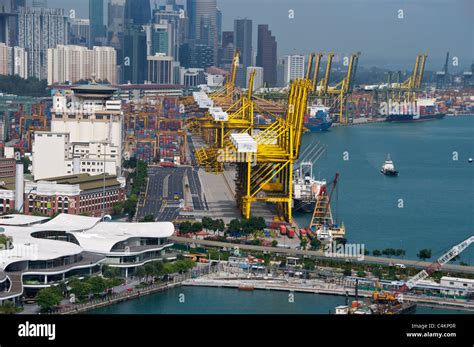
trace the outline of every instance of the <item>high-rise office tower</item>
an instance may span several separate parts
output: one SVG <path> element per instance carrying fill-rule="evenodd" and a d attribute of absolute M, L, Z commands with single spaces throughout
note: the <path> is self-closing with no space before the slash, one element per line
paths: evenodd
<path fill-rule="evenodd" d="M 217 0 L 187 0 L 187 9 L 189 21 L 188 24 L 189 30 L 188 35 L 188 39 L 197 41 L 197 44 L 201 44 L 208 45 L 213 51 L 213 64 L 217 64 L 218 49 L 217 16 Z"/>
<path fill-rule="evenodd" d="M 187 21 L 186 14 L 185 16 L 184 6 L 180 5 L 176 5 L 175 0 L 168 0 L 166 5 L 160 6 L 153 11 L 153 23 L 160 24 L 167 24 L 171 25 L 173 33 L 170 44 L 172 46 L 169 55 L 173 56 L 175 60 L 178 60 L 179 54 L 179 50 L 182 43 L 184 43 L 187 35 L 186 31 Z"/>
<path fill-rule="evenodd" d="M 28 76 L 32 76 L 41 79 L 47 79 L 47 49 L 55 47 L 58 45 L 65 45 L 68 41 L 68 18 L 66 17 L 63 9 L 23 7 L 19 9 L 18 17 L 19 39 L 19 46 L 26 49 L 28 56 Z"/>
<path fill-rule="evenodd" d="M 246 18 L 244 19 L 238 19 L 234 21 L 234 48 L 240 51 L 240 62 L 239 62 L 242 67 L 238 70 L 237 77 L 237 85 L 241 87 L 246 87 L 246 73 L 247 67 L 252 66 L 252 20 Z"/>
<path fill-rule="evenodd" d="M 125 24 L 144 25 L 150 23 L 151 19 L 151 9 L 149 0 L 126 0 L 125 5 L 125 12 L 124 16 L 125 20 Z"/>
<path fill-rule="evenodd" d="M 300 78 L 304 78 L 305 68 L 305 59 L 304 55 L 287 55 L 284 60 L 284 79 L 285 85 L 295 80 Z"/>
<path fill-rule="evenodd" d="M 69 24 L 69 44 L 75 45 L 79 45 L 89 47 L 90 31 L 90 19 L 81 19 L 75 18 L 70 20 Z"/>
<path fill-rule="evenodd" d="M 125 30 L 123 42 L 123 57 L 121 62 L 122 68 L 122 82 L 125 83 L 142 84 L 147 78 L 147 41 L 146 32 L 142 25 L 128 25 Z"/>
<path fill-rule="evenodd" d="M 217 9 L 216 16 L 217 40 L 218 46 L 220 46 L 222 42 L 222 12 L 218 7 Z"/>
<path fill-rule="evenodd" d="M 272 34 L 267 25 L 258 25 L 258 40 L 257 57 L 256 62 L 257 66 L 263 67 L 263 80 L 271 86 L 276 86 L 277 80 L 277 43 L 275 38 Z"/>
<path fill-rule="evenodd" d="M 89 46 L 92 47 L 96 45 L 105 45 L 107 36 L 105 23 L 104 18 L 104 0 L 89 0 L 89 8 L 90 30 L 90 41 Z"/>
<path fill-rule="evenodd" d="M 10 45 L 10 19 L 14 16 L 13 11 L 11 4 L 11 0 L 0 0 L 0 43 L 5 43 L 6 45 Z"/>

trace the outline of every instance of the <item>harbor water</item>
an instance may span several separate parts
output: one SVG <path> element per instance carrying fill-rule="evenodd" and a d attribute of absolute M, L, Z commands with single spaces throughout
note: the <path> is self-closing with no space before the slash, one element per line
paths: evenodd
<path fill-rule="evenodd" d="M 327 146 L 327 152 L 315 165 L 313 171 L 316 178 L 324 178 L 331 182 L 336 172 L 340 173 L 339 182 L 333 198 L 333 216 L 345 223 L 348 242 L 362 244 L 369 250 L 391 248 L 406 250 L 405 258 L 416 259 L 420 249 L 432 249 L 433 260 L 448 248 L 474 234 L 474 163 L 468 163 L 468 159 L 474 157 L 474 116 L 448 117 L 442 120 L 419 123 L 397 124 L 384 123 L 332 128 L 329 132 L 304 134 L 303 147 L 319 142 Z M 388 177 L 381 174 L 380 169 L 389 153 L 399 173 L 399 177 Z M 462 252 L 461 260 L 472 265 L 474 261 L 474 246 Z M 295 214 L 301 227 L 307 227 L 312 217 L 308 214 Z"/>
<path fill-rule="evenodd" d="M 256 290 L 251 292 L 228 288 L 184 287 L 179 287 L 133 300 L 91 311 L 90 314 L 323 314 L 334 313 L 334 308 L 339 305 L 345 305 L 345 296 L 339 296 L 303 293 L 293 293 L 294 297 L 293 303 L 289 298 L 289 292 Z M 436 309 L 418 306 L 416 314 L 465 314 L 470 312 L 450 309 Z"/>

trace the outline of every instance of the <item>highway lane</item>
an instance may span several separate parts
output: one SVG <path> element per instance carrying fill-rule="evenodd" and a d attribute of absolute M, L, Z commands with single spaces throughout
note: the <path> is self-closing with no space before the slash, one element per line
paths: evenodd
<path fill-rule="evenodd" d="M 144 206 L 140 206 L 136 216 L 140 219 L 148 215 L 153 215 L 157 221 L 174 221 L 179 216 L 180 210 L 179 204 L 180 200 L 184 198 L 184 189 L 183 184 L 184 176 L 188 168 L 182 167 L 175 168 L 161 167 L 150 167 L 148 171 L 148 186 L 146 196 L 144 202 Z"/>
<path fill-rule="evenodd" d="M 238 248 L 244 250 L 249 250 L 283 254 L 291 256 L 310 256 L 319 259 L 331 259 L 345 261 L 347 258 L 331 257 L 324 255 L 323 251 L 313 251 L 274 247 L 269 247 L 249 245 L 228 243 L 215 241 L 201 240 L 173 236 L 168 239 L 176 243 L 187 244 L 198 244 L 203 246 L 207 246 L 225 248 Z M 403 264 L 409 267 L 417 268 L 421 269 L 427 267 L 432 263 L 428 262 L 405 259 L 398 259 L 378 257 L 369 256 L 365 256 L 361 262 L 375 264 L 387 265 L 395 263 L 399 264 Z M 442 269 L 444 271 L 448 271 L 470 273 L 474 273 L 474 266 L 466 266 L 451 264 L 445 264 Z M 351 261 L 358 262 L 357 258 Z"/>

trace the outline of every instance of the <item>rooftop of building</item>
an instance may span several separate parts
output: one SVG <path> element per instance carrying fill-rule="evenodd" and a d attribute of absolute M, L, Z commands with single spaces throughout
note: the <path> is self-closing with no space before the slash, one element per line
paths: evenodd
<path fill-rule="evenodd" d="M 1 217 L 4 223 L 1 230 L 2 234 L 12 238 L 13 249 L 0 249 L 0 270 L 4 269 L 10 264 L 22 261 L 50 260 L 62 257 L 79 254 L 85 251 L 106 254 L 112 252 L 112 248 L 118 243 L 134 238 L 168 238 L 174 234 L 174 226 L 170 222 L 136 223 L 102 222 L 99 218 L 62 214 L 45 223 L 39 224 L 49 218 L 18 215 L 9 215 Z M 58 240 L 34 237 L 38 233 L 50 232 L 52 231 L 61 231 L 73 235 L 79 244 Z"/>
<path fill-rule="evenodd" d="M 77 174 L 57 177 L 47 178 L 39 181 L 55 182 L 58 184 L 79 185 L 81 190 L 91 190 L 105 187 L 104 186 L 104 175 L 98 175 L 92 176 L 86 173 L 81 174 Z M 122 184 L 117 180 L 117 176 L 106 174 L 105 177 L 105 186 L 108 187 L 119 185 Z"/>

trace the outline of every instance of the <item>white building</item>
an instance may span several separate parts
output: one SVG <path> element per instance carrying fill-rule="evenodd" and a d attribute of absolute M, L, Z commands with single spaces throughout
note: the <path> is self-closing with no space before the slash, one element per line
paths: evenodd
<path fill-rule="evenodd" d="M 474 295 L 474 279 L 458 278 L 453 277 L 443 276 L 440 281 L 441 290 L 443 294 L 452 295 L 464 296 L 469 295 Z"/>
<path fill-rule="evenodd" d="M 304 78 L 305 68 L 305 59 L 304 55 L 289 55 L 284 57 L 284 81 L 287 86 L 290 82 L 299 78 Z"/>
<path fill-rule="evenodd" d="M 252 66 L 247 68 L 247 79 L 246 77 L 247 82 L 246 87 L 249 88 L 249 84 L 251 73 L 256 70 L 255 79 L 254 77 L 253 91 L 255 91 L 263 87 L 264 82 L 263 77 L 263 67 L 258 67 Z"/>
<path fill-rule="evenodd" d="M 168 222 L 158 223 L 127 223 L 103 222 L 98 218 L 65 214 L 61 214 L 53 219 L 24 215 L 12 215 L 0 217 L 0 225 L 3 230 L 2 234 L 12 239 L 10 247 L 0 249 L 0 302 L 7 300 L 17 300 L 22 296 L 25 289 L 36 290 L 57 284 L 75 276 L 87 276 L 101 273 L 101 264 L 107 264 L 111 267 L 120 269 L 124 277 L 128 277 L 136 268 L 149 262 L 166 259 L 171 261 L 177 257 L 168 251 L 173 244 L 168 239 L 174 232 L 174 225 Z"/>
<path fill-rule="evenodd" d="M 91 50 L 84 46 L 68 45 L 59 45 L 55 48 L 49 48 L 47 52 L 48 56 L 48 84 L 51 85 L 55 83 L 74 82 L 81 80 L 89 79 L 94 75 L 97 80 L 107 81 L 113 84 L 117 83 L 117 57 L 116 50 L 111 47 L 95 47 Z"/>
<path fill-rule="evenodd" d="M 27 54 L 24 48 L 16 47 L 11 47 L 7 46 L 3 43 L 0 43 L 0 75 L 17 75 L 24 79 L 28 78 L 28 63 Z"/>
<path fill-rule="evenodd" d="M 121 100 L 116 100 L 114 95 L 115 89 L 95 84 L 84 86 L 72 87 L 73 94 L 64 95 L 59 93 L 53 97 L 51 132 L 36 132 L 33 144 L 33 173 L 35 180 L 81 173 L 88 173 L 92 175 L 98 175 L 104 172 L 116 176 L 121 176 L 122 148 L 122 137 L 123 117 L 121 105 Z"/>
<path fill-rule="evenodd" d="M 148 67 L 148 80 L 150 83 L 162 85 L 172 85 L 179 84 L 180 80 L 180 66 L 179 62 L 174 61 L 173 57 L 162 53 L 158 53 L 147 57 Z"/>

